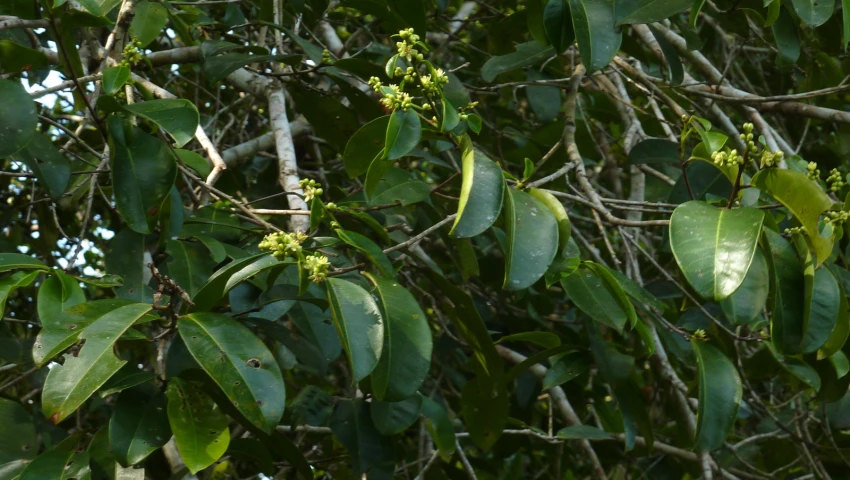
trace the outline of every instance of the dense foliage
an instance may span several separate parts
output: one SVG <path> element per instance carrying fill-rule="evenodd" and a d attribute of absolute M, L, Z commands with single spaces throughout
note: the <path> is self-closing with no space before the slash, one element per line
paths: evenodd
<path fill-rule="evenodd" d="M 0 13 L 0 480 L 222 478 L 597 478 L 713 479 L 846 478 L 850 473 L 850 360 L 850 273 L 848 259 L 850 120 L 845 48 L 850 40 L 850 2 L 827 0 L 206 0 L 1 0 Z"/>

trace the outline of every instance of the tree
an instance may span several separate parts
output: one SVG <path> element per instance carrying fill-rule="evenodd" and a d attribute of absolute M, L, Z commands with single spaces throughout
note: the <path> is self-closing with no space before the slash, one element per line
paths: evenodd
<path fill-rule="evenodd" d="M 251 478 L 840 478 L 847 475 L 850 419 L 848 264 L 848 105 L 845 49 L 850 38 L 850 10 L 831 1 L 490 0 L 206 0 L 8 0 L 0 3 L 0 194 L 3 203 L 0 242 L 0 479 Z"/>

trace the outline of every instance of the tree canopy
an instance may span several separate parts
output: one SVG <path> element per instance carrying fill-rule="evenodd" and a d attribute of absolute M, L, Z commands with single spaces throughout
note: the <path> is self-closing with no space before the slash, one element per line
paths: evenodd
<path fill-rule="evenodd" d="M 318 479 L 731 479 L 846 478 L 850 469 L 850 302 L 850 242 L 843 235 L 850 219 L 850 62 L 850 2 L 829 0 L 2 0 L 0 12 L 0 479 Z"/>

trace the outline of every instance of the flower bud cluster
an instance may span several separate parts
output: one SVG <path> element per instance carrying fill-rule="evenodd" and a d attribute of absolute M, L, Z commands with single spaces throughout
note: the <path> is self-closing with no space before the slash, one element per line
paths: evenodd
<path fill-rule="evenodd" d="M 389 92 L 385 92 L 383 98 L 379 101 L 384 107 L 390 110 L 394 110 L 396 108 L 400 108 L 404 111 L 407 111 L 410 107 L 414 106 L 412 96 L 406 92 L 401 91 L 398 85 L 392 84 L 388 86 Z M 375 90 L 380 92 L 383 89 L 378 80 L 378 86 Z M 377 77 L 373 77 L 374 80 Z"/>
<path fill-rule="evenodd" d="M 760 168 L 772 167 L 776 165 L 781 162 L 785 154 L 781 151 L 776 151 L 772 153 L 766 149 L 762 151 L 760 161 Z"/>
<path fill-rule="evenodd" d="M 832 224 L 838 224 L 846 222 L 850 217 L 850 211 L 830 211 L 825 214 L 826 215 L 825 222 Z"/>
<path fill-rule="evenodd" d="M 330 270 L 330 264 L 328 258 L 325 256 L 316 254 L 306 256 L 303 266 L 305 270 L 309 271 L 310 273 L 309 279 L 316 283 L 320 283 L 325 281 Z"/>
<path fill-rule="evenodd" d="M 123 50 L 123 59 L 118 65 L 129 68 L 143 60 L 143 56 L 140 49 L 142 45 L 138 38 L 135 38 L 126 44 Z"/>
<path fill-rule="evenodd" d="M 333 59 L 332 59 L 330 51 L 326 49 L 324 49 L 322 53 L 322 58 L 321 62 L 322 64 L 329 65 L 333 63 Z"/>
<path fill-rule="evenodd" d="M 413 58 L 421 62 L 425 56 L 416 49 L 416 44 L 420 39 L 419 35 L 415 34 L 413 28 L 409 28 L 407 29 L 401 30 L 397 36 L 401 38 L 401 41 L 396 43 L 398 56 L 405 58 L 409 62 L 413 61 Z"/>
<path fill-rule="evenodd" d="M 819 180 L 821 173 L 817 166 L 816 162 L 810 161 L 807 166 L 807 175 L 809 179 L 814 180 Z"/>
<path fill-rule="evenodd" d="M 721 167 L 726 166 L 732 166 L 732 167 L 740 165 L 743 163 L 743 157 L 738 153 L 736 149 L 732 149 L 727 152 L 721 151 L 717 151 L 712 153 L 711 157 L 713 162 L 717 165 Z"/>
<path fill-rule="evenodd" d="M 708 337 L 704 329 L 698 329 L 693 333 L 692 337 L 696 339 L 704 341 L 708 340 Z"/>
<path fill-rule="evenodd" d="M 277 259 L 282 259 L 288 256 L 295 256 L 302 250 L 301 243 L 308 238 L 303 232 L 288 233 L 286 232 L 277 232 L 265 236 L 258 246 L 262 250 L 270 250 Z"/>
<path fill-rule="evenodd" d="M 841 172 L 837 169 L 832 169 L 829 176 L 827 177 L 826 181 L 829 186 L 829 190 L 832 192 L 837 192 L 841 190 L 846 184 L 842 176 Z"/>
<path fill-rule="evenodd" d="M 798 227 L 794 227 L 786 228 L 784 232 L 786 235 L 801 234 L 806 235 L 808 232 L 805 226 L 800 226 Z"/>
<path fill-rule="evenodd" d="M 309 201 L 313 199 L 322 195 L 323 191 L 320 184 L 314 180 L 310 179 L 303 179 L 299 181 L 299 185 L 304 191 L 304 200 Z"/>

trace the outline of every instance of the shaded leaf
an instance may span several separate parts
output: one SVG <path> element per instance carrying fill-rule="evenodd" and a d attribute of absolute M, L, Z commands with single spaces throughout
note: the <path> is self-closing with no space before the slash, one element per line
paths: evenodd
<path fill-rule="evenodd" d="M 0 105 L 3 105 L 3 113 L 0 117 L 0 158 L 5 158 L 19 151 L 25 147 L 36 133 L 37 117 L 35 104 L 26 90 L 20 82 L 0 78 Z"/>
<path fill-rule="evenodd" d="M 359 382 L 373 371 L 377 365 L 383 351 L 385 325 L 377 304 L 370 294 L 361 287 L 349 281 L 337 278 L 328 278 L 327 283 L 327 292 L 331 308 L 333 321 L 348 357 L 351 368 L 354 383 Z"/>
<path fill-rule="evenodd" d="M 481 76 L 483 80 L 490 82 L 494 80 L 499 74 L 504 73 L 541 62 L 555 54 L 554 48 L 547 46 L 543 46 L 534 41 L 529 42 L 516 45 L 516 51 L 512 53 L 500 56 L 491 57 L 481 68 Z"/>
<path fill-rule="evenodd" d="M 124 391 L 119 395 L 109 422 L 108 432 L 111 451 L 115 456 L 119 463 L 126 467 L 140 463 L 152 453 L 163 446 L 171 437 L 171 431 L 167 414 L 167 401 L 165 395 L 158 393 L 153 395 L 136 388 Z"/>
<path fill-rule="evenodd" d="M 691 339 L 691 345 L 696 355 L 699 381 L 699 410 L 697 416 L 697 429 L 694 447 L 697 451 L 712 451 L 721 447 L 733 426 L 741 403 L 743 391 L 742 383 L 737 370 L 728 357 L 715 347 L 697 339 Z"/>
<path fill-rule="evenodd" d="M 212 464 L 224 454 L 229 444 L 230 438 L 227 418 L 215 403 L 199 389 L 186 381 L 175 377 L 170 380 L 166 393 L 168 398 L 167 415 L 178 451 L 191 472 L 196 473 Z"/>

